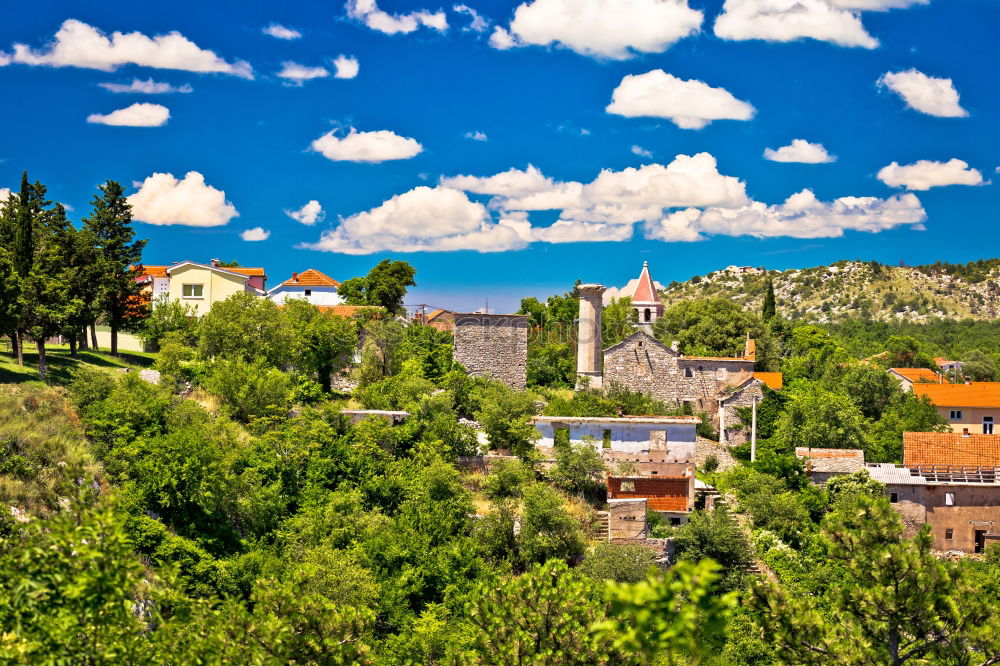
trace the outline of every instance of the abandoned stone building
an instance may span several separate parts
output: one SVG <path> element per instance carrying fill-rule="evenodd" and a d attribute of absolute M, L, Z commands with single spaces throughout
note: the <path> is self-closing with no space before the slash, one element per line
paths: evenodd
<path fill-rule="evenodd" d="M 764 398 L 764 386 L 773 390 L 781 390 L 783 381 L 781 372 L 758 372 L 754 371 L 752 376 L 745 378 L 741 383 L 724 387 L 720 390 L 718 417 L 720 443 L 735 447 L 750 440 L 750 428 L 742 420 L 740 410 L 746 408 L 753 408 L 754 404 L 759 404 Z"/>
<path fill-rule="evenodd" d="M 536 442 L 536 447 L 543 449 L 554 448 L 559 442 L 578 444 L 587 443 L 599 451 L 619 452 L 636 455 L 657 453 L 662 454 L 664 462 L 687 463 L 695 458 L 696 427 L 701 420 L 693 416 L 662 417 L 658 416 L 591 417 L 536 416 L 531 419 L 541 437 Z"/>
<path fill-rule="evenodd" d="M 466 313 L 454 315 L 454 359 L 459 363 L 473 376 L 483 376 L 498 380 L 517 390 L 524 390 L 526 386 L 527 344 L 528 321 L 525 315 Z"/>
<path fill-rule="evenodd" d="M 857 449 L 840 449 L 797 447 L 795 451 L 795 456 L 803 460 L 806 473 L 812 483 L 822 485 L 835 476 L 850 474 L 865 469 L 864 451 Z"/>

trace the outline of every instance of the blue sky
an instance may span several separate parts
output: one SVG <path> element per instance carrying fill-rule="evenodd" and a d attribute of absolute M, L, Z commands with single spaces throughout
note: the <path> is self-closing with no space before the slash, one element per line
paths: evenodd
<path fill-rule="evenodd" d="M 684 279 L 732 264 L 798 267 L 856 258 L 895 262 L 963 261 L 997 255 L 1000 88 L 996 84 L 1000 6 L 995 0 L 734 0 L 529 0 L 523 3 L 467 0 L 468 10 L 428 0 L 272 3 L 177 0 L 167 5 L 125 2 L 14 4 L 0 23 L 0 126 L 0 187 L 15 187 L 23 169 L 49 186 L 51 196 L 71 206 L 74 221 L 85 215 L 97 184 L 111 177 L 132 186 L 139 234 L 150 239 L 146 263 L 223 258 L 266 267 L 271 285 L 308 266 L 346 280 L 386 257 L 407 259 L 419 272 L 410 301 L 469 310 L 489 299 L 491 309 L 512 311 L 521 297 L 567 290 L 576 278 L 620 286 L 648 260 L 658 282 Z M 99 83 L 130 87 L 134 80 L 190 92 L 113 92 Z M 292 218 L 311 200 L 323 209 L 311 225 Z"/>

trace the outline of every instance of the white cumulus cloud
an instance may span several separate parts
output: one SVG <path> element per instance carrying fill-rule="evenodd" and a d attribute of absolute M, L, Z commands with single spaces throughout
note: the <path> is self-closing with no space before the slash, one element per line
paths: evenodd
<path fill-rule="evenodd" d="M 374 208 L 342 219 L 336 228 L 324 232 L 316 243 L 302 245 L 310 249 L 358 255 L 385 251 L 402 252 L 473 250 L 481 252 L 502 251 L 523 248 L 528 242 L 528 227 L 522 215 L 493 221 L 483 204 L 472 201 L 461 191 L 445 187 L 419 186 L 409 191 L 395 196 Z"/>
<path fill-rule="evenodd" d="M 661 220 L 647 225 L 646 238 L 668 241 L 691 241 L 702 240 L 708 235 L 810 238 L 839 237 L 846 231 L 861 231 L 874 233 L 909 224 L 915 229 L 921 229 L 927 215 L 916 196 L 908 193 L 884 199 L 873 197 L 842 197 L 828 203 L 817 199 L 811 190 L 806 189 L 791 196 L 782 204 L 772 205 L 756 202 L 740 208 L 691 208 L 670 213 Z"/>
<path fill-rule="evenodd" d="M 344 79 L 353 79 L 359 74 L 359 62 L 354 56 L 348 56 L 341 54 L 334 61 L 334 65 L 336 70 L 335 74 L 335 78 Z"/>
<path fill-rule="evenodd" d="M 166 124 L 170 116 L 169 108 L 161 105 L 149 103 L 135 103 L 125 108 L 116 110 L 106 114 L 92 114 L 87 117 L 88 123 L 118 126 L 145 127 L 157 127 Z"/>
<path fill-rule="evenodd" d="M 262 227 L 258 226 L 258 227 L 253 228 L 242 231 L 240 234 L 241 239 L 245 241 L 262 241 L 267 240 L 270 235 L 270 231 L 266 231 Z"/>
<path fill-rule="evenodd" d="M 327 133 L 312 142 L 311 149 L 334 161 L 346 161 L 376 163 L 392 160 L 413 158 L 423 150 L 421 144 L 414 139 L 400 136 L 388 130 L 361 132 L 351 128 L 347 136 L 338 137 L 335 130 Z"/>
<path fill-rule="evenodd" d="M 97 84 L 109 92 L 116 93 L 151 94 L 186 93 L 191 93 L 193 90 L 191 86 L 187 84 L 176 86 L 166 82 L 159 82 L 155 81 L 151 78 L 144 80 L 134 78 L 131 82 L 127 84 L 108 82 L 104 82 Z"/>
<path fill-rule="evenodd" d="M 638 145 L 632 145 L 630 151 L 635 155 L 646 158 L 653 158 L 653 153 L 649 150 L 644 148 Z"/>
<path fill-rule="evenodd" d="M 882 4 L 881 9 L 887 9 L 889 3 L 867 0 L 840 3 L 829 0 L 726 0 L 722 14 L 715 20 L 714 31 L 717 37 L 732 40 L 746 40 L 757 39 L 776 42 L 788 42 L 808 38 L 848 47 L 876 48 L 879 42 L 866 31 L 858 11 L 868 7 L 853 7 L 848 5 Z"/>
<path fill-rule="evenodd" d="M 109 37 L 96 28 L 76 19 L 67 19 L 61 26 L 51 43 L 41 50 L 35 50 L 24 44 L 18 43 L 13 44 L 13 54 L 7 57 L 7 61 L 31 65 L 69 66 L 111 71 L 122 65 L 131 64 L 148 67 L 206 73 L 222 73 L 253 79 L 252 67 L 245 61 L 228 62 L 210 50 L 201 48 L 176 31 L 152 37 L 136 32 L 127 33 L 115 32 Z"/>
<path fill-rule="evenodd" d="M 303 224 L 309 226 L 313 225 L 324 219 L 325 215 L 321 205 L 317 200 L 311 200 L 297 210 L 285 210 L 286 215 Z"/>
<path fill-rule="evenodd" d="M 606 108 L 607 112 L 628 117 L 654 117 L 667 118 L 683 129 L 700 129 L 715 120 L 725 119 L 748 120 L 754 116 L 755 110 L 753 106 L 736 98 L 725 89 L 710 86 L 700 80 L 682 80 L 657 68 L 645 74 L 625 76 L 613 93 L 611 102 Z"/>
<path fill-rule="evenodd" d="M 191 170 L 180 180 L 168 173 L 154 173 L 141 183 L 133 183 L 139 190 L 128 198 L 135 220 L 156 225 L 181 225 L 199 227 L 211 227 L 224 225 L 238 213 L 234 205 L 226 200 L 225 192 L 207 185 L 202 174 Z"/>
<path fill-rule="evenodd" d="M 282 70 L 276 75 L 295 85 L 301 86 L 306 81 L 318 78 L 324 78 L 329 76 L 330 72 L 325 68 L 320 66 L 314 67 L 305 66 L 291 61 L 286 61 L 282 63 Z"/>
<path fill-rule="evenodd" d="M 965 161 L 953 158 L 946 162 L 923 160 L 907 165 L 899 165 L 896 161 L 882 168 L 877 175 L 878 179 L 892 187 L 904 187 L 910 190 L 925 190 L 935 187 L 953 185 L 980 185 L 984 183 L 981 171 L 970 167 Z"/>
<path fill-rule="evenodd" d="M 835 162 L 836 156 L 830 155 L 821 143 L 812 143 L 803 139 L 793 139 L 790 144 L 777 149 L 765 148 L 763 155 L 765 159 L 778 162 L 806 163 L 811 164 Z"/>
<path fill-rule="evenodd" d="M 480 131 L 469 131 L 464 134 L 464 138 L 471 140 L 480 142 L 484 142 L 488 141 L 488 136 L 484 132 Z"/>
<path fill-rule="evenodd" d="M 350 17 L 363 23 L 371 29 L 387 34 L 406 34 L 414 32 L 422 26 L 430 28 L 440 32 L 446 31 L 448 27 L 447 18 L 443 11 L 431 12 L 427 10 L 419 10 L 404 14 L 390 14 L 378 8 L 376 0 L 347 0 L 346 6 L 347 12 Z"/>
<path fill-rule="evenodd" d="M 279 24 L 273 23 L 262 29 L 262 33 L 283 40 L 292 40 L 301 38 L 301 33 L 297 30 L 283 26 Z"/>
<path fill-rule="evenodd" d="M 532 0 L 518 6 L 508 28 L 497 27 L 491 37 L 490 44 L 499 49 L 532 45 L 540 46 L 559 45 L 585 56 L 620 60 L 633 57 L 638 53 L 660 53 L 668 49 L 673 43 L 699 31 L 703 18 L 702 12 L 689 7 L 686 0 Z"/>
<path fill-rule="evenodd" d="M 958 93 L 954 87 L 951 79 L 931 77 L 915 69 L 894 73 L 889 72 L 882 75 L 878 81 L 879 87 L 886 87 L 900 95 L 909 107 L 926 114 L 941 117 L 966 117 L 969 113 L 960 106 Z"/>

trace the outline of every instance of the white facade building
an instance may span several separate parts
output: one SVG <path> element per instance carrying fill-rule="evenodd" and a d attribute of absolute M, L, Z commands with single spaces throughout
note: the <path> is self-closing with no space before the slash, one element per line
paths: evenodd
<path fill-rule="evenodd" d="M 626 453 L 643 454 L 655 452 L 664 454 L 663 462 L 685 463 L 695 459 L 696 427 L 702 421 L 696 416 L 670 416 L 580 417 L 536 416 L 532 420 L 541 437 L 536 443 L 537 448 L 554 448 L 557 430 L 568 430 L 568 441 L 575 444 L 587 442 L 593 446 L 599 453 L 603 450 Z"/>
<path fill-rule="evenodd" d="M 291 278 L 285 281 L 268 291 L 267 295 L 269 299 L 277 303 L 281 304 L 290 299 L 303 299 L 314 305 L 323 306 L 331 306 L 343 304 L 343 300 L 338 293 L 339 282 L 314 269 L 309 269 L 300 273 L 293 273 Z"/>

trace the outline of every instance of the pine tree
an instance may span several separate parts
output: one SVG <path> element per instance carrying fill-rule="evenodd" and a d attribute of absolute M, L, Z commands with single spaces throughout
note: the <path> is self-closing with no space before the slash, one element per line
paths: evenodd
<path fill-rule="evenodd" d="M 99 253 L 98 263 L 100 267 L 100 309 L 106 318 L 111 330 L 111 354 L 117 355 L 117 333 L 127 323 L 132 315 L 130 304 L 134 303 L 142 289 L 135 279 L 137 270 L 141 270 L 141 256 L 147 240 L 134 240 L 135 232 L 131 225 L 131 207 L 126 198 L 124 189 L 117 181 L 109 180 L 100 189 L 100 195 L 94 195 L 92 215 L 84 220 L 85 228 L 95 236 Z"/>
<path fill-rule="evenodd" d="M 73 296 L 71 288 L 71 273 L 67 268 L 64 252 L 67 245 L 67 237 L 75 233 L 65 216 L 65 210 L 61 204 L 57 204 L 53 210 L 41 210 L 35 217 L 32 264 L 29 271 L 21 281 L 22 287 L 19 297 L 20 323 L 24 332 L 37 343 L 39 378 L 44 381 L 47 375 L 46 339 L 60 333 L 82 307 L 82 303 Z M 44 193 L 44 186 L 40 186 L 40 191 Z"/>
<path fill-rule="evenodd" d="M 769 276 L 766 280 L 766 288 L 762 310 L 762 318 L 766 321 L 770 321 L 774 319 L 777 313 L 776 306 L 776 301 L 772 278 Z"/>
<path fill-rule="evenodd" d="M 18 325 L 17 306 L 20 283 L 14 259 L 14 234 L 16 216 L 20 198 L 12 192 L 0 209 L 0 334 L 10 337 L 12 355 L 18 357 Z"/>

